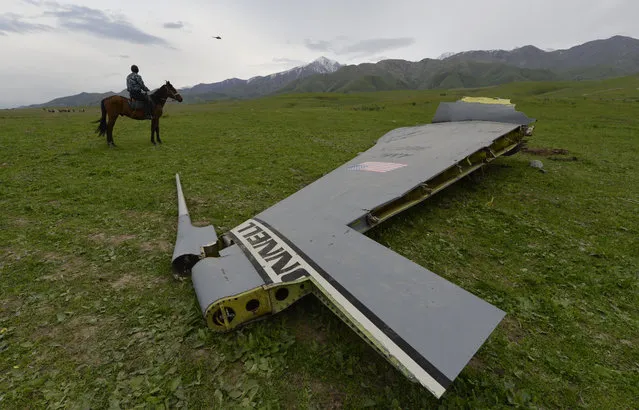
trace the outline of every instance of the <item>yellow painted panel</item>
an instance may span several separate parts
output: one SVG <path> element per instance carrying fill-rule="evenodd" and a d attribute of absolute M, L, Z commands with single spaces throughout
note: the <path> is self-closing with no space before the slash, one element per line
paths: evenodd
<path fill-rule="evenodd" d="M 511 105 L 515 105 L 511 103 L 509 99 L 505 99 L 486 97 L 463 97 L 460 101 L 467 102 L 475 103 L 494 104 Z"/>

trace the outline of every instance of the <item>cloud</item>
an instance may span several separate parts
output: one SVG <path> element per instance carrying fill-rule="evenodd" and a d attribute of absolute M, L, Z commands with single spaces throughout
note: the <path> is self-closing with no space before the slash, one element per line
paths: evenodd
<path fill-rule="evenodd" d="M 169 29 L 180 29 L 184 27 L 185 25 L 183 22 L 179 21 L 175 22 L 167 22 L 163 24 L 163 27 Z"/>
<path fill-rule="evenodd" d="M 387 60 L 390 58 L 386 56 L 381 55 L 383 56 L 379 56 L 371 57 L 367 60 L 370 62 L 375 63 L 385 60 Z"/>
<path fill-rule="evenodd" d="M 64 5 L 54 2 L 43 3 L 51 9 L 44 12 L 44 16 L 55 17 L 60 27 L 73 31 L 84 32 L 94 36 L 124 41 L 136 44 L 169 46 L 167 41 L 159 37 L 144 32 L 134 26 L 122 16 L 107 13 L 100 10 L 78 5 Z"/>
<path fill-rule="evenodd" d="M 279 72 L 287 67 L 300 66 L 308 64 L 308 61 L 306 61 L 281 57 L 274 57 L 271 62 L 254 64 L 249 65 L 252 67 L 258 67 L 262 70 L 269 70 L 269 74 L 275 72 Z"/>
<path fill-rule="evenodd" d="M 309 39 L 305 39 L 304 44 L 310 51 L 331 52 L 338 55 L 356 54 L 360 56 L 367 56 L 376 54 L 380 52 L 409 46 L 415 43 L 415 39 L 406 37 L 404 38 L 377 38 L 343 44 L 349 39 L 345 36 L 340 36 L 330 41 L 324 40 L 314 41 Z"/>
<path fill-rule="evenodd" d="M 1 15 L 0 16 L 0 34 L 5 36 L 9 33 L 25 34 L 30 32 L 49 31 L 53 29 L 52 27 L 46 25 L 30 23 L 26 21 L 19 15 L 11 13 L 6 13 Z"/>
<path fill-rule="evenodd" d="M 300 60 L 285 58 L 273 58 L 273 63 L 278 64 L 282 64 L 291 65 L 289 64 L 302 65 L 307 63 L 307 62 Z"/>
<path fill-rule="evenodd" d="M 314 42 L 310 40 L 306 39 L 305 44 L 307 48 L 313 51 L 321 51 L 323 52 L 328 51 L 332 51 L 333 47 L 330 41 L 320 41 Z"/>
<path fill-rule="evenodd" d="M 343 50 L 343 54 L 357 53 L 368 54 L 372 54 L 383 51 L 405 47 L 415 43 L 415 38 L 380 38 L 378 39 L 371 39 L 358 42 L 347 47 Z"/>

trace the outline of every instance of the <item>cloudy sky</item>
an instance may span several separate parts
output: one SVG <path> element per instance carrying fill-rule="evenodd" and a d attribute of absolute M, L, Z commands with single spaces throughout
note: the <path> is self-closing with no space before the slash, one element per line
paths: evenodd
<path fill-rule="evenodd" d="M 161 2 L 157 0 L 64 1 L 28 0 L 0 0 L 0 108 L 45 102 L 54 98 L 83 92 L 122 91 L 131 64 L 137 64 L 146 83 L 152 89 L 169 79 L 177 88 L 235 77 L 244 79 L 288 69 L 323 56 L 348 64 L 377 61 L 384 58 L 400 58 L 412 61 L 437 57 L 443 53 L 479 49 L 510 49 L 529 44 L 544 48 L 561 49 L 592 40 L 620 34 L 639 38 L 639 25 L 635 22 L 639 12 L 639 0 L 592 0 L 587 7 L 585 0 L 538 0 L 531 2 L 507 0 L 339 0 L 306 1 L 294 0 L 186 0 Z M 219 34 L 223 40 L 212 39 Z"/>

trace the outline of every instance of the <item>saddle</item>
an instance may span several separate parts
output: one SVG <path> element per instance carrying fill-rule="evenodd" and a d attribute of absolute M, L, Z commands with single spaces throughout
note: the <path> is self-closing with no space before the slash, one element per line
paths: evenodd
<path fill-rule="evenodd" d="M 153 109 L 155 104 L 151 103 L 151 107 L 148 107 L 148 112 L 146 111 L 146 107 L 148 103 L 148 102 L 144 100 L 140 100 L 129 97 L 128 102 L 130 108 L 134 111 L 141 111 L 145 114 L 145 118 L 148 119 L 152 119 L 152 115 L 151 113 Z"/>
<path fill-rule="evenodd" d="M 144 110 L 147 103 L 146 101 L 142 100 L 137 100 L 133 98 L 129 98 L 128 101 L 129 107 L 133 110 Z"/>

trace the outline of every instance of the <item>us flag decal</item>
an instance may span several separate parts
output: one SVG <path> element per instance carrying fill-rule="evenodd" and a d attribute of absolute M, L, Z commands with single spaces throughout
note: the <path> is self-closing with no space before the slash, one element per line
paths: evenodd
<path fill-rule="evenodd" d="M 355 171 L 359 170 L 363 171 L 380 172 L 386 172 L 390 171 L 406 166 L 406 164 L 395 163 L 385 162 L 365 162 L 360 164 L 349 166 L 347 169 L 350 171 Z"/>

